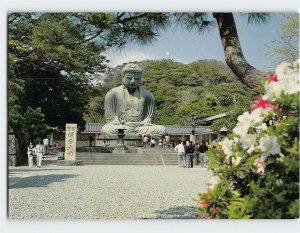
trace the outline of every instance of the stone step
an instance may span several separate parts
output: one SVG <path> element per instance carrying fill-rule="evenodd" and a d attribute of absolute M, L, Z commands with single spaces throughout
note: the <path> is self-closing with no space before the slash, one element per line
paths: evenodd
<path fill-rule="evenodd" d="M 76 158 L 84 163 L 82 164 L 91 165 L 93 164 L 98 165 L 140 165 L 177 165 L 177 153 L 167 153 L 163 154 L 159 153 L 139 154 L 135 153 L 131 154 L 131 153 L 122 154 L 108 153 L 95 153 L 77 152 Z M 162 156 L 163 158 L 164 161 L 162 161 Z"/>

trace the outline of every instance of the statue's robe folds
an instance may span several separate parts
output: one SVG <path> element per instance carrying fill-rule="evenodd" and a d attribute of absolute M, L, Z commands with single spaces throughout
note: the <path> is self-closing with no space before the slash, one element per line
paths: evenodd
<path fill-rule="evenodd" d="M 154 107 L 154 100 L 153 95 L 149 91 L 145 89 L 140 87 L 132 94 L 129 93 L 127 89 L 123 85 L 112 89 L 106 94 L 105 99 L 105 116 L 107 124 L 103 125 L 102 132 L 106 134 L 117 134 L 118 127 L 120 129 L 119 118 L 125 121 L 124 125 L 126 134 L 138 134 L 143 135 L 148 134 L 153 135 L 161 135 L 165 134 L 165 127 L 160 125 L 156 125 L 152 124 Z"/>

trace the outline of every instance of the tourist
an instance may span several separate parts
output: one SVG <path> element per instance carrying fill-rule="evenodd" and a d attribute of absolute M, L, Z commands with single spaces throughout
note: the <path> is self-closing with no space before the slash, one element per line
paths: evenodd
<path fill-rule="evenodd" d="M 163 138 L 162 142 L 163 146 L 163 148 L 166 148 L 167 146 L 166 138 Z"/>
<path fill-rule="evenodd" d="M 53 140 L 53 147 L 57 147 L 55 148 L 59 147 L 59 143 L 56 139 L 54 142 Z"/>
<path fill-rule="evenodd" d="M 58 160 L 64 160 L 64 153 L 62 149 L 60 149 L 60 151 L 58 153 Z"/>
<path fill-rule="evenodd" d="M 144 137 L 144 146 L 145 148 L 148 147 L 149 138 L 146 134 Z"/>
<path fill-rule="evenodd" d="M 40 140 L 39 141 L 35 148 L 37 163 L 37 167 L 41 168 L 42 159 L 43 151 L 43 146 Z"/>
<path fill-rule="evenodd" d="M 88 138 L 89 140 L 89 147 L 92 147 L 92 144 L 94 140 L 94 137 L 91 135 L 90 134 Z"/>
<path fill-rule="evenodd" d="M 151 147 L 155 147 L 156 143 L 155 139 L 152 137 L 151 140 Z"/>
<path fill-rule="evenodd" d="M 165 136 L 166 144 L 169 148 L 170 140 L 170 136 L 167 134 Z"/>
<path fill-rule="evenodd" d="M 162 139 L 159 139 L 158 146 L 159 148 L 163 148 Z"/>
<path fill-rule="evenodd" d="M 173 140 L 171 143 L 171 147 L 175 148 L 173 147 L 175 147 L 175 142 Z"/>
<path fill-rule="evenodd" d="M 47 137 L 43 139 L 43 155 L 49 155 L 49 140 Z"/>
<path fill-rule="evenodd" d="M 27 148 L 28 161 L 28 165 L 29 167 L 33 167 L 33 155 L 35 151 L 35 149 L 31 141 L 29 145 Z"/>
<path fill-rule="evenodd" d="M 188 144 L 187 145 L 185 148 L 185 152 L 187 160 L 187 167 L 189 168 L 193 168 L 193 160 L 194 146 L 192 141 L 187 141 Z"/>
<path fill-rule="evenodd" d="M 202 140 L 202 143 L 199 148 L 199 162 L 201 166 L 202 167 L 206 167 L 205 164 L 207 160 L 206 153 L 206 152 L 208 149 L 207 144 L 206 146 L 206 141 L 204 140 Z"/>
<path fill-rule="evenodd" d="M 144 147 L 144 135 L 141 135 L 140 141 L 142 146 Z"/>
<path fill-rule="evenodd" d="M 196 165 L 198 165 L 199 161 L 199 152 L 200 154 L 199 149 L 200 147 L 198 142 L 196 142 L 196 144 L 194 148 L 195 149 L 194 154 L 194 155 L 196 159 Z"/>
<path fill-rule="evenodd" d="M 175 150 L 178 154 L 178 166 L 180 167 L 184 167 L 186 166 L 185 161 L 184 154 L 185 156 L 185 151 L 183 143 L 183 141 L 179 141 L 177 147 L 176 145 Z"/>

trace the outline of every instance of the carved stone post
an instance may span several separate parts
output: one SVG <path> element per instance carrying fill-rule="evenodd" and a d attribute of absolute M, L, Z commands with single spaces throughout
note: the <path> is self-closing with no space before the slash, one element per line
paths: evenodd
<path fill-rule="evenodd" d="M 67 165 L 71 166 L 76 165 L 80 165 L 83 163 L 80 161 L 76 160 L 76 149 L 77 131 L 77 124 L 66 124 L 65 137 L 65 145 L 64 160 L 58 160 L 57 165 Z"/>

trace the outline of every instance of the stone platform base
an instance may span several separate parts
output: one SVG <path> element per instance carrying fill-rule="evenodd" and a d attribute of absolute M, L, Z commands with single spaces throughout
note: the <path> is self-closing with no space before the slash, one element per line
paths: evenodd
<path fill-rule="evenodd" d="M 83 162 L 79 160 L 72 161 L 68 160 L 70 161 L 66 160 L 58 160 L 57 162 L 57 166 L 79 166 L 83 165 Z"/>
<path fill-rule="evenodd" d="M 113 150 L 112 153 L 117 154 L 123 154 L 128 153 L 128 151 L 124 149 L 118 148 L 117 148 Z"/>
<path fill-rule="evenodd" d="M 136 135 L 126 134 L 124 138 L 124 142 L 125 146 L 134 146 L 138 147 L 138 146 L 142 147 L 143 145 L 141 142 L 141 141 L 140 137 Z M 109 141 L 110 143 L 110 147 L 116 147 L 117 145 L 118 140 L 118 136 L 116 135 L 99 135 L 99 136 L 97 139 L 99 145 L 103 145 L 104 141 Z"/>

